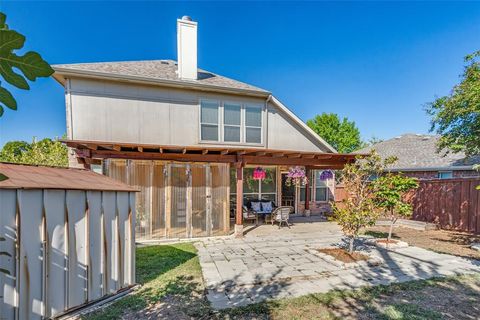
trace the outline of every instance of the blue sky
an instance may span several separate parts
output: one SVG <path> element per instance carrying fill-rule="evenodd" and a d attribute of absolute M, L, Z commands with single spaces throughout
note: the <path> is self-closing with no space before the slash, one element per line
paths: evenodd
<path fill-rule="evenodd" d="M 480 3 L 470 2 L 303 2 L 299 3 L 171 2 L 12 2 L 1 0 L 0 10 L 6 13 L 10 27 L 28 36 L 25 49 L 38 51 L 50 64 L 104 61 L 163 59 L 176 59 L 176 18 L 190 14 L 199 24 L 199 67 L 270 90 L 304 121 L 322 112 L 333 112 L 355 121 L 365 139 L 372 137 L 389 138 L 406 132 L 427 133 L 429 128 L 429 121 L 423 106 L 437 95 L 447 94 L 462 72 L 464 55 L 480 49 Z M 40 79 L 31 85 L 31 91 L 12 90 L 19 104 L 19 110 L 15 112 L 8 110 L 0 120 L 0 146 L 10 140 L 62 136 L 65 132 L 65 118 L 63 88 L 52 79 Z"/>

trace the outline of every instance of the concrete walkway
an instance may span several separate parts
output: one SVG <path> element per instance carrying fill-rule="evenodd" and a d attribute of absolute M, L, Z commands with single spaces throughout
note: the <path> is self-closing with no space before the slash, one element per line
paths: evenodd
<path fill-rule="evenodd" d="M 334 289 L 357 288 L 362 286 L 383 284 L 435 277 L 475 272 L 480 272 L 480 263 L 415 247 L 410 247 L 393 251 L 361 245 L 362 250 L 382 261 L 381 266 L 359 266 L 349 269 L 345 269 L 306 250 L 332 246 L 343 242 L 342 234 L 337 225 L 329 222 L 304 223 L 299 217 L 291 229 L 267 225 L 260 226 L 249 231 L 244 238 L 205 239 L 196 243 L 204 278 L 208 291 L 208 298 L 214 308 L 220 309 L 245 305 L 268 299 L 275 299 L 324 292 Z"/>

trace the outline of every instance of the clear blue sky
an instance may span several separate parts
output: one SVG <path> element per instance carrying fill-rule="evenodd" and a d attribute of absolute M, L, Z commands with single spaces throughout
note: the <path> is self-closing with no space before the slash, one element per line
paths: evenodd
<path fill-rule="evenodd" d="M 162 59 L 176 59 L 176 18 L 189 15 L 199 22 L 199 67 L 270 90 L 304 121 L 321 112 L 333 112 L 355 121 L 365 139 L 372 137 L 388 138 L 407 132 L 427 133 L 429 128 L 429 121 L 423 106 L 437 95 L 447 94 L 462 72 L 464 55 L 480 49 L 480 3 L 470 2 L 451 3 L 445 2 L 358 2 L 246 3 L 170 2 L 9 2 L 1 0 L 0 10 L 6 13 L 9 26 L 27 36 L 26 49 L 39 51 L 50 64 L 107 61 Z M 13 90 L 19 104 L 19 110 L 15 112 L 7 110 L 0 120 L 0 146 L 10 140 L 62 136 L 65 132 L 65 118 L 63 88 L 52 79 L 41 79 L 31 85 L 31 91 Z"/>

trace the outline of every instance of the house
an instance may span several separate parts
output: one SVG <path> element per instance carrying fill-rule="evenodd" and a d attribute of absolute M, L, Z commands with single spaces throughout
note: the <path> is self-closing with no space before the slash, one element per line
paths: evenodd
<path fill-rule="evenodd" d="M 368 153 L 374 150 L 383 158 L 394 156 L 398 159 L 394 164 L 389 166 L 389 170 L 403 173 L 408 176 L 415 177 L 421 179 L 444 179 L 453 178 L 476 177 L 480 176 L 480 172 L 473 169 L 473 165 L 480 163 L 480 156 L 467 158 L 464 153 L 455 153 L 444 150 L 440 152 L 437 149 L 437 144 L 440 137 L 435 135 L 415 134 L 403 134 L 403 135 L 381 142 L 360 150 L 357 152 L 364 153 Z"/>
<path fill-rule="evenodd" d="M 353 161 L 355 156 L 350 154 L 339 154 L 275 97 L 269 91 L 204 70 L 197 68 L 197 23 L 186 17 L 177 20 L 177 44 L 178 62 L 168 60 L 90 63 L 55 65 L 54 78 L 65 87 L 67 123 L 67 141 L 71 165 L 88 167 L 141 189 L 137 197 L 137 238 L 142 240 L 220 235 L 230 233 L 231 217 L 234 221 L 236 233 L 241 235 L 243 224 L 242 206 L 256 199 L 278 205 L 292 205 L 297 212 L 326 210 L 329 201 L 333 196 L 333 179 L 321 180 L 322 170 L 342 168 L 345 163 Z M 311 177 L 308 187 L 287 186 L 285 182 L 288 169 L 300 165 Z M 253 179 L 253 171 L 259 167 L 266 173 L 263 180 Z"/>

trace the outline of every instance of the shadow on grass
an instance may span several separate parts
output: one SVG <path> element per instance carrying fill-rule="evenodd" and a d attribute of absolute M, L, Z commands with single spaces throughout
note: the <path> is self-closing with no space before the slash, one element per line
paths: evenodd
<path fill-rule="evenodd" d="M 388 237 L 388 233 L 386 232 L 375 231 L 371 230 L 368 230 L 364 232 L 364 235 L 370 236 L 376 238 L 386 238 Z M 392 234 L 392 238 L 400 239 L 400 237 L 393 232 Z"/>

